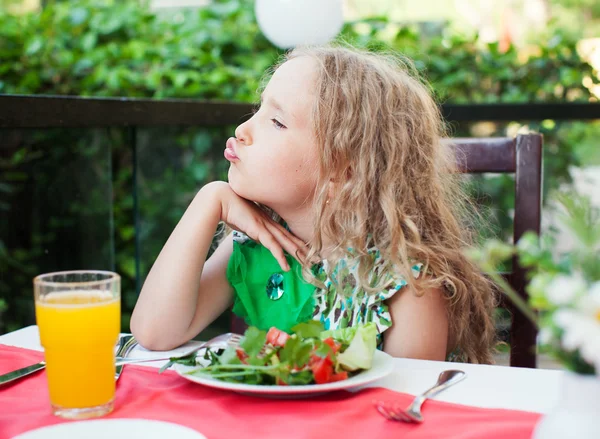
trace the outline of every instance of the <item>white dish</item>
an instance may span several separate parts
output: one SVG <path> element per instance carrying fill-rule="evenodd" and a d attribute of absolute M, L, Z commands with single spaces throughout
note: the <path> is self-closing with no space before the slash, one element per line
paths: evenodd
<path fill-rule="evenodd" d="M 188 439 L 206 439 L 205 436 L 187 427 L 172 423 L 142 419 L 102 419 L 100 420 L 86 420 L 48 426 L 26 432 L 12 438 L 15 439 L 67 439 L 74 438 L 97 439 L 163 439 L 167 438 Z"/>
<path fill-rule="evenodd" d="M 338 390 L 353 390 L 359 387 L 366 385 L 383 378 L 392 372 L 394 368 L 394 362 L 391 356 L 381 351 L 377 350 L 374 355 L 372 367 L 346 380 L 324 384 L 319 384 L 288 386 L 262 385 L 253 385 L 223 381 L 207 376 L 202 376 L 190 375 L 185 373 L 195 368 L 177 364 L 173 366 L 180 376 L 190 381 L 210 387 L 225 390 L 230 390 L 239 393 L 260 396 L 283 397 L 300 397 L 313 396 Z"/>

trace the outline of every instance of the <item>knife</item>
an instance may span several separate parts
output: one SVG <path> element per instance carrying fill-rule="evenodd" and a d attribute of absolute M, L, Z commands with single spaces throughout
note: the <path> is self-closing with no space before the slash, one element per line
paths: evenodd
<path fill-rule="evenodd" d="M 0 376 L 0 386 L 6 384 L 44 369 L 46 363 L 44 361 L 1 375 Z M 132 335 L 125 335 L 120 338 L 116 354 L 117 357 L 126 357 L 131 350 L 137 346 L 137 342 Z M 116 366 L 115 379 L 118 380 L 121 374 L 124 365 Z"/>
<path fill-rule="evenodd" d="M 5 374 L 0 376 L 0 385 L 8 383 L 36 372 L 45 368 L 45 363 L 44 361 L 37 363 Z"/>

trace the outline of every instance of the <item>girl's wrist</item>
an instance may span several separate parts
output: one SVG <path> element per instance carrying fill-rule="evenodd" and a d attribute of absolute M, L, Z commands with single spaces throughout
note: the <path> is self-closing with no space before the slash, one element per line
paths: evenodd
<path fill-rule="evenodd" d="M 208 184 L 201 188 L 194 200 L 194 204 L 197 204 L 203 211 L 209 210 L 213 211 L 218 218 L 219 221 L 222 220 L 223 202 L 227 192 L 231 190 L 228 183 L 221 181 L 216 181 Z"/>

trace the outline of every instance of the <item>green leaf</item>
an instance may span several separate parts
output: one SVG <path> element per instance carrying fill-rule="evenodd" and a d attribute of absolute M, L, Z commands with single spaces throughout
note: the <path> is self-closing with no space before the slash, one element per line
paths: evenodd
<path fill-rule="evenodd" d="M 289 385 L 305 385 L 310 384 L 314 382 L 314 377 L 311 371 L 303 371 L 299 372 L 291 372 L 287 374 L 283 374 L 280 378 L 284 382 Z"/>
<path fill-rule="evenodd" d="M 81 24 L 86 21 L 89 16 L 89 14 L 88 10 L 82 7 L 79 7 L 72 9 L 69 16 L 71 25 L 76 26 L 80 25 Z"/>
<path fill-rule="evenodd" d="M 81 58 L 73 67 L 73 73 L 77 75 L 81 75 L 92 69 L 94 65 L 92 60 L 91 60 L 87 58 Z"/>
<path fill-rule="evenodd" d="M 324 331 L 324 326 L 320 321 L 312 320 L 307 322 L 298 324 L 291 328 L 292 332 L 296 334 L 301 338 L 319 338 L 320 334 Z"/>
<path fill-rule="evenodd" d="M 119 230 L 121 238 L 126 241 L 127 241 L 131 239 L 135 236 L 136 231 L 134 226 L 130 225 L 131 226 L 127 226 L 123 227 Z"/>
<path fill-rule="evenodd" d="M 173 365 L 176 363 L 170 360 L 162 366 L 159 370 L 159 374 L 163 373 L 165 371 Z"/>
<path fill-rule="evenodd" d="M 333 351 L 329 345 L 325 343 L 320 342 L 317 349 L 315 350 L 315 354 L 318 356 L 323 358 L 332 354 L 334 352 Z"/>
<path fill-rule="evenodd" d="M 187 72 L 176 72 L 173 76 L 173 82 L 174 86 L 178 88 L 182 88 L 188 80 L 189 76 Z"/>
<path fill-rule="evenodd" d="M 37 54 L 42 48 L 44 45 L 44 39 L 40 36 L 34 36 L 28 43 L 25 49 L 25 54 L 28 56 L 33 56 Z"/>
<path fill-rule="evenodd" d="M 266 332 L 252 326 L 247 329 L 241 342 L 240 347 L 250 356 L 256 356 L 262 349 L 266 342 Z"/>
<path fill-rule="evenodd" d="M 90 51 L 91 50 L 96 46 L 98 38 L 97 39 L 97 34 L 90 32 L 88 32 L 82 37 L 80 42 L 82 50 L 86 52 Z"/>
<path fill-rule="evenodd" d="M 368 369 L 372 366 L 373 357 L 377 342 L 377 328 L 375 324 L 371 322 L 363 326 L 358 326 L 356 333 L 350 344 L 346 350 L 338 355 L 337 360 L 339 365 L 346 370 L 351 371 L 359 369 Z"/>
<path fill-rule="evenodd" d="M 303 340 L 298 337 L 291 337 L 286 343 L 279 353 L 279 357 L 282 362 L 288 362 L 291 366 L 301 367 L 308 363 L 314 344 L 309 341 Z"/>
<path fill-rule="evenodd" d="M 119 265 L 119 271 L 126 275 L 135 279 L 136 267 L 135 259 L 131 258 L 130 258 L 123 260 Z"/>

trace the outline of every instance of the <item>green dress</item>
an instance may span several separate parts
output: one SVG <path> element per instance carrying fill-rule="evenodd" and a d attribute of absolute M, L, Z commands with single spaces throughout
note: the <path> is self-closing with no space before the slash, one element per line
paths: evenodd
<path fill-rule="evenodd" d="M 248 324 L 267 331 L 272 325 L 288 333 L 295 324 L 312 319 L 321 321 L 326 329 L 339 329 L 370 322 L 374 322 L 378 328 L 380 345 L 382 341 L 382 333 L 392 325 L 391 317 L 386 301 L 408 283 L 400 277 L 392 279 L 385 290 L 374 294 L 368 294 L 358 285 L 357 265 L 342 259 L 332 272 L 332 278 L 327 276 L 328 269 L 327 260 L 314 266 L 313 271 L 318 278 L 323 281 L 325 289 L 317 288 L 303 279 L 300 264 L 290 256 L 286 256 L 291 270 L 285 273 L 268 249 L 239 232 L 234 232 L 234 246 L 232 255 L 227 268 L 227 277 L 235 291 L 233 312 Z M 377 280 L 383 261 L 378 251 L 374 248 L 368 251 L 376 258 L 371 280 Z M 413 268 L 413 275 L 418 278 L 422 264 L 415 264 Z"/>
<path fill-rule="evenodd" d="M 291 270 L 285 273 L 269 250 L 260 244 L 237 232 L 234 232 L 234 249 L 227 268 L 227 277 L 235 292 L 233 311 L 236 315 L 244 319 L 248 325 L 264 330 L 274 327 L 289 333 L 297 323 L 304 322 L 312 318 L 314 307 L 314 299 L 315 287 L 304 280 L 301 273 L 301 266 L 295 259 L 288 255 L 286 257 Z"/>

